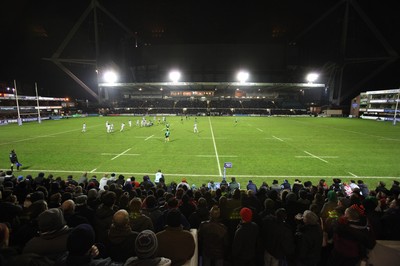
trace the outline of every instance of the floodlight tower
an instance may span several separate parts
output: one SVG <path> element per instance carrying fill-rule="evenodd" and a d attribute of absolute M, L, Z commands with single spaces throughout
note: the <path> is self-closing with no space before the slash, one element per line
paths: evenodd
<path fill-rule="evenodd" d="M 249 73 L 245 71 L 239 71 L 237 75 L 237 79 L 240 83 L 244 83 L 248 80 L 249 76 Z"/>
<path fill-rule="evenodd" d="M 112 84 L 116 83 L 118 80 L 118 76 L 116 72 L 112 70 L 108 70 L 106 71 L 105 71 L 102 78 L 104 82 L 111 85 Z M 109 97 L 108 94 L 108 89 L 101 87 L 99 87 L 99 95 L 98 93 L 99 102 L 102 102 L 102 91 L 104 88 L 104 99 L 107 99 L 107 101 Z"/>
<path fill-rule="evenodd" d="M 169 78 L 172 82 L 177 83 L 179 80 L 181 76 L 181 73 L 180 72 L 176 70 L 172 70 L 169 74 Z"/>

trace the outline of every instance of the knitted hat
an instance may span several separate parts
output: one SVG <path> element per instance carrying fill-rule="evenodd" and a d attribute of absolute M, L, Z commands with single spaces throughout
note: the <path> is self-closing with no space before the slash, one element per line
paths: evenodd
<path fill-rule="evenodd" d="M 62 229 L 66 224 L 62 210 L 58 208 L 52 208 L 50 209 L 45 211 L 41 213 L 38 217 L 38 223 L 39 229 L 41 233 L 48 233 Z"/>
<path fill-rule="evenodd" d="M 74 228 L 68 237 L 67 242 L 67 249 L 71 255 L 83 255 L 87 253 L 95 243 L 95 234 L 93 229 L 91 225 L 87 224 L 80 224 Z"/>
<path fill-rule="evenodd" d="M 246 222 L 251 222 L 252 220 L 252 216 L 253 214 L 251 209 L 247 208 L 242 208 L 240 212 L 240 215 L 243 221 Z"/>
<path fill-rule="evenodd" d="M 137 237 L 135 241 L 135 250 L 138 257 L 142 259 L 150 258 L 154 256 L 157 251 L 158 247 L 158 242 L 155 233 L 150 230 L 145 230 L 141 232 L 140 232 Z"/>

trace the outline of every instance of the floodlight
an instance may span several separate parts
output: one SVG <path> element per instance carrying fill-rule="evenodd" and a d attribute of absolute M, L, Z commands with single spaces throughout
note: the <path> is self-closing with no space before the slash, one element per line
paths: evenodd
<path fill-rule="evenodd" d="M 306 78 L 307 81 L 311 83 L 315 82 L 319 77 L 319 74 L 315 73 L 309 73 Z"/>
<path fill-rule="evenodd" d="M 178 82 L 179 78 L 180 80 L 181 74 L 179 71 L 173 70 L 175 71 L 171 71 L 169 74 L 169 77 L 172 82 Z"/>
<path fill-rule="evenodd" d="M 240 71 L 237 75 L 237 79 L 238 79 L 240 83 L 242 83 L 246 82 L 249 77 L 249 73 L 244 71 Z"/>
<path fill-rule="evenodd" d="M 108 83 L 115 83 L 117 80 L 117 74 L 115 72 L 111 71 L 106 71 L 103 76 L 104 81 Z"/>

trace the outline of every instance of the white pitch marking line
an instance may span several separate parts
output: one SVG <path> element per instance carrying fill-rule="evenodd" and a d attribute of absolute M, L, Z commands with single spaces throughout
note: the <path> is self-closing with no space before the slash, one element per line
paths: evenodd
<path fill-rule="evenodd" d="M 400 141 L 399 139 L 385 138 L 381 138 L 383 139 L 379 139 L 379 141 Z"/>
<path fill-rule="evenodd" d="M 90 171 L 90 173 L 92 173 L 96 171 L 98 169 L 96 168 Z"/>
<path fill-rule="evenodd" d="M 326 163 L 327 163 L 329 162 L 321 158 L 306 151 L 303 151 L 307 154 L 308 154 L 313 157 L 322 161 Z"/>
<path fill-rule="evenodd" d="M 123 155 L 130 150 L 132 149 L 130 148 L 121 153 L 111 159 L 112 160 L 113 160 L 121 156 L 122 155 Z"/>
<path fill-rule="evenodd" d="M 144 140 L 146 141 L 154 136 L 154 135 L 148 137 Z"/>
<path fill-rule="evenodd" d="M 217 149 L 215 140 L 212 126 L 210 117 L 208 117 L 210 127 L 213 143 L 214 148 L 215 152 L 215 154 L 217 162 L 219 173 L 220 176 L 222 176 L 222 171 L 221 171 L 219 159 Z"/>
<path fill-rule="evenodd" d="M 350 174 L 355 177 L 359 177 L 358 176 L 350 172 L 347 172 Z"/>
<path fill-rule="evenodd" d="M 320 156 L 320 158 L 338 158 L 338 156 Z M 314 156 L 294 156 L 297 158 L 311 158 Z"/>
<path fill-rule="evenodd" d="M 215 155 L 194 155 L 197 157 L 215 157 Z M 220 155 L 220 157 L 237 157 L 239 156 L 231 155 Z"/>
<path fill-rule="evenodd" d="M 284 142 L 282 139 L 275 136 L 272 136 L 273 138 L 278 140 L 282 142 Z"/>
<path fill-rule="evenodd" d="M 245 178 L 249 177 L 254 178 L 309 178 L 349 178 L 349 176 L 339 176 L 329 175 L 325 176 L 317 175 L 319 176 L 303 175 L 304 176 L 298 175 L 235 175 L 235 177 L 241 177 Z M 20 170 L 23 172 L 37 172 L 60 173 L 78 173 L 80 174 L 85 172 L 87 170 L 72 170 L 38 169 L 30 169 L 28 170 Z M 208 174 L 176 173 L 168 173 L 169 176 L 197 177 L 221 177 L 214 174 Z M 393 179 L 400 178 L 397 176 L 359 176 L 360 178 L 367 179 Z M 150 175 L 153 173 L 119 172 L 118 173 L 126 175 L 137 175 L 139 176 Z M 114 170 L 98 172 L 92 172 L 101 174 L 105 172 L 113 172 L 116 170 L 112 169 Z"/>
<path fill-rule="evenodd" d="M 112 153 L 101 153 L 101 155 L 107 155 L 105 156 L 110 155 L 118 155 L 120 154 Z M 124 156 L 137 156 L 141 154 L 139 154 L 121 154 Z"/>
<path fill-rule="evenodd" d="M 255 128 L 261 132 L 263 132 L 263 130 L 259 128 Z"/>

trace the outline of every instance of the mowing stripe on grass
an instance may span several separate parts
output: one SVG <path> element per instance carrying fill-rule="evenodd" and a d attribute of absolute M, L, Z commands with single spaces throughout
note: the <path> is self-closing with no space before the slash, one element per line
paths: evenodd
<path fill-rule="evenodd" d="M 111 159 L 112 160 L 113 160 L 121 156 L 122 155 L 123 155 L 130 150 L 132 149 L 130 148 L 121 153 Z"/>
<path fill-rule="evenodd" d="M 215 140 L 212 126 L 210 117 L 208 117 L 211 133 L 214 147 L 216 159 L 217 160 L 217 164 L 219 172 L 219 176 L 222 176 L 222 172 L 220 166 L 219 158 L 218 154 Z"/>
<path fill-rule="evenodd" d="M 350 178 L 355 177 L 350 175 L 348 176 L 342 176 L 328 175 L 324 176 L 320 175 L 315 176 L 305 175 L 304 176 L 300 175 L 234 175 L 235 177 L 240 178 Z M 79 173 L 81 174 L 87 172 L 86 170 L 79 171 L 75 170 L 55 170 L 49 169 L 45 170 L 29 169 L 27 170 L 20 170 L 19 172 L 33 172 L 56 173 L 65 173 L 70 174 L 75 173 Z M 166 176 L 201 177 L 221 177 L 220 175 L 202 174 L 181 174 L 167 173 Z M 94 169 L 89 173 L 99 174 L 103 174 L 109 172 L 117 172 L 124 175 L 150 175 L 155 174 L 150 172 L 146 173 L 141 173 L 121 172 L 115 171 L 117 170 L 108 171 L 94 172 L 98 169 Z M 358 178 L 367 179 L 394 179 L 399 177 L 389 176 L 388 177 L 382 176 L 357 176 Z"/>
<path fill-rule="evenodd" d="M 303 151 L 307 154 L 308 154 L 313 157 L 322 161 L 326 163 L 327 163 L 329 162 L 321 158 L 306 151 Z"/>

